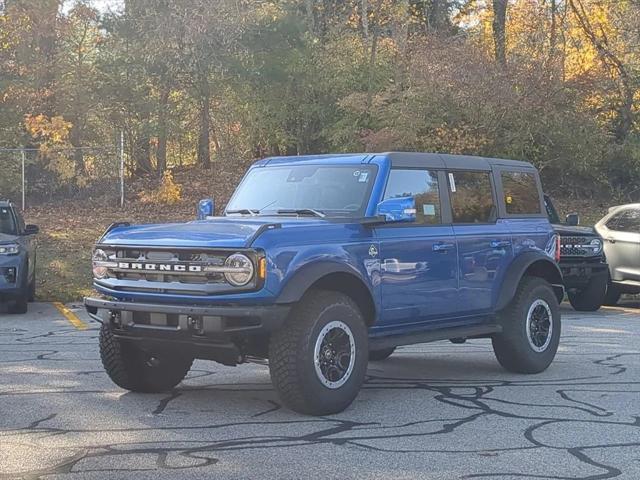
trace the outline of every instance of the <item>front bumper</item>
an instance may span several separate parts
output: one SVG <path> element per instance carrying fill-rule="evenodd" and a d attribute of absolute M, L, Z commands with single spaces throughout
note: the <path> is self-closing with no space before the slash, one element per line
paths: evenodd
<path fill-rule="evenodd" d="M 88 313 L 94 319 L 109 326 L 115 336 L 126 341 L 136 342 L 141 348 L 151 351 L 166 350 L 177 350 L 190 353 L 194 358 L 211 359 L 227 365 L 234 365 L 240 362 L 242 355 L 240 344 L 276 330 L 282 326 L 291 308 L 289 305 L 250 306 L 223 305 L 213 306 L 204 306 L 138 303 L 106 300 L 97 298 L 85 298 L 84 303 Z"/>
<path fill-rule="evenodd" d="M 86 297 L 84 302 L 89 315 L 102 323 L 109 321 L 125 329 L 144 331 L 156 331 L 194 334 L 199 337 L 219 334 L 270 332 L 279 328 L 285 320 L 291 307 L 287 305 L 251 306 L 221 305 L 215 306 L 204 306 L 138 303 L 108 300 Z M 102 317 L 98 314 L 102 310 Z"/>
<path fill-rule="evenodd" d="M 584 288 L 593 281 L 603 282 L 607 283 L 608 273 L 608 265 L 600 261 L 590 261 L 578 259 L 561 259 L 559 266 L 562 272 L 565 289 L 577 289 Z"/>
<path fill-rule="evenodd" d="M 22 269 L 24 260 L 22 255 L 8 255 L 10 256 L 0 255 L 0 300 L 14 298 L 22 293 L 21 285 L 23 285 L 23 275 L 27 275 L 23 268 Z M 9 276 L 9 269 L 13 270 L 13 275 Z M 13 281 L 9 281 L 8 277 L 14 277 Z"/>

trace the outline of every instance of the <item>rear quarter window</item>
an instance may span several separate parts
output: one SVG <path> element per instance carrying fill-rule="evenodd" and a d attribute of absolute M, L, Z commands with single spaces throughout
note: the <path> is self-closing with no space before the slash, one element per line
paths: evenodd
<path fill-rule="evenodd" d="M 525 172 L 503 171 L 501 177 L 506 210 L 506 214 L 519 215 L 517 214 L 532 215 L 541 213 L 541 205 L 539 191 L 534 173 Z"/>

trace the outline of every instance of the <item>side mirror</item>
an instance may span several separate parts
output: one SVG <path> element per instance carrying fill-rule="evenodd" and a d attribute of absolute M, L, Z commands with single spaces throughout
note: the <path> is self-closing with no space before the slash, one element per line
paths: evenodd
<path fill-rule="evenodd" d="M 571 213 L 566 216 L 566 224 L 570 226 L 578 226 L 580 222 L 580 219 L 578 213 Z"/>
<path fill-rule="evenodd" d="M 206 218 L 214 215 L 214 199 L 203 199 L 198 202 L 197 208 L 197 220 L 206 220 Z"/>
<path fill-rule="evenodd" d="M 27 236 L 32 235 L 38 234 L 39 232 L 39 227 L 35 225 L 29 224 L 25 226 L 25 227 L 23 235 Z"/>
<path fill-rule="evenodd" d="M 414 197 L 400 197 L 398 198 L 390 198 L 379 203 L 377 207 L 377 215 L 384 217 L 386 222 L 414 222 L 416 219 L 416 206 Z"/>

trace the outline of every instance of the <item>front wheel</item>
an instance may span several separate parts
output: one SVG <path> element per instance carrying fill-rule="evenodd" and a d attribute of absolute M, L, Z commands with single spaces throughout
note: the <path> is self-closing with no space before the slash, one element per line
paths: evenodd
<path fill-rule="evenodd" d="M 599 278 L 593 278 L 589 283 L 585 289 L 572 292 L 568 292 L 569 301 L 573 308 L 577 311 L 591 312 L 599 309 L 605 301 L 605 297 L 607 289 L 607 283 Z"/>
<path fill-rule="evenodd" d="M 504 331 L 492 337 L 493 348 L 497 359 L 502 366 L 507 370 L 518 373 L 538 373 L 546 370 L 553 360 L 558 348 L 561 331 L 561 316 L 558 301 L 551 285 L 542 278 L 534 277 L 525 277 L 521 281 L 514 297 L 508 306 L 497 317 Z"/>
<path fill-rule="evenodd" d="M 609 280 L 607 286 L 606 293 L 604 299 L 604 305 L 611 306 L 616 306 L 618 303 L 622 294 L 619 288 L 615 285 Z"/>
<path fill-rule="evenodd" d="M 329 291 L 314 291 L 307 294 L 291 312 L 283 327 L 271 337 L 269 348 L 270 373 L 273 385 L 285 405 L 301 414 L 324 415 L 341 412 L 351 404 L 357 395 L 364 380 L 368 357 L 368 333 L 362 314 L 355 303 L 347 295 Z"/>
<path fill-rule="evenodd" d="M 114 383 L 124 389 L 136 392 L 151 393 L 157 393 L 170 390 L 180 383 L 190 370 L 193 360 L 192 358 L 169 353 L 154 355 L 144 351 L 131 342 L 122 341 L 114 336 L 108 324 L 103 324 L 100 329 L 99 342 L 101 359 L 106 372 Z"/>

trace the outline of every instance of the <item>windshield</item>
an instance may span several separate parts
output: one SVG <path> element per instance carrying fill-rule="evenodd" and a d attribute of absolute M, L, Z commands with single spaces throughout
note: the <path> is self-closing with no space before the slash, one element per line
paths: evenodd
<path fill-rule="evenodd" d="M 349 166 L 323 165 L 295 165 L 291 166 L 258 167 L 251 170 L 239 186 L 226 208 L 226 214 L 270 215 L 275 214 L 295 214 L 302 215 L 354 217 L 363 216 L 375 176 L 375 167 L 359 165 Z"/>
<path fill-rule="evenodd" d="M 0 233 L 4 234 L 17 235 L 15 221 L 11 209 L 4 207 L 0 207 Z"/>

